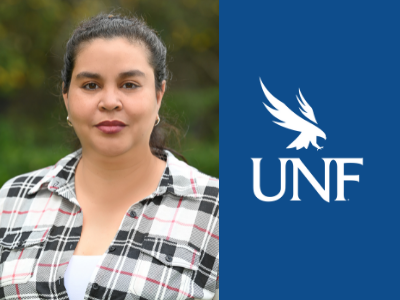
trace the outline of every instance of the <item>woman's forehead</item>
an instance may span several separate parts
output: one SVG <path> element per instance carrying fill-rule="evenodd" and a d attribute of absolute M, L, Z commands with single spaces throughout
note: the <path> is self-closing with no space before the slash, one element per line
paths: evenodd
<path fill-rule="evenodd" d="M 81 72 L 84 69 L 90 69 L 90 71 L 113 73 L 115 74 L 128 71 L 127 70 L 137 69 L 144 73 L 146 73 L 153 70 L 149 63 L 149 54 L 147 48 L 141 43 L 137 41 L 131 41 L 123 37 L 109 38 L 111 39 L 98 38 L 82 43 L 76 57 L 73 73 Z"/>

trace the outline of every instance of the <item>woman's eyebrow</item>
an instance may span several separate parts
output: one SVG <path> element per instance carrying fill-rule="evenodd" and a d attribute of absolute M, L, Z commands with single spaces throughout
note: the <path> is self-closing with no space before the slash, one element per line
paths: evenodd
<path fill-rule="evenodd" d="M 86 71 L 82 72 L 78 74 L 77 73 L 76 79 L 88 78 L 95 79 L 101 79 L 101 78 L 100 74 L 96 73 L 84 72 Z"/>
<path fill-rule="evenodd" d="M 131 70 L 129 71 L 123 72 L 118 75 L 119 79 L 123 79 L 129 77 L 135 77 L 139 76 L 141 77 L 145 77 L 145 75 L 142 71 L 138 70 Z M 100 74 L 96 73 L 93 73 L 84 71 L 78 74 L 77 73 L 76 79 L 88 78 L 95 79 L 100 79 L 102 78 Z"/>
<path fill-rule="evenodd" d="M 120 73 L 118 77 L 120 78 L 118 79 L 122 79 L 128 77 L 135 77 L 139 76 L 141 77 L 145 77 L 145 75 L 142 71 L 138 70 L 131 70 L 129 71 Z"/>

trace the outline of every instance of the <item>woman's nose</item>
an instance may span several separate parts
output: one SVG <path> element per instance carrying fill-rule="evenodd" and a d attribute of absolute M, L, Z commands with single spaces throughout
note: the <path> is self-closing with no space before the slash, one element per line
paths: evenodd
<path fill-rule="evenodd" d="M 118 92 L 113 89 L 109 89 L 107 90 L 105 89 L 103 94 L 102 95 L 98 106 L 100 110 L 106 110 L 110 111 L 115 110 L 113 109 L 118 110 L 122 109 L 122 102 L 121 102 L 119 97 Z"/>

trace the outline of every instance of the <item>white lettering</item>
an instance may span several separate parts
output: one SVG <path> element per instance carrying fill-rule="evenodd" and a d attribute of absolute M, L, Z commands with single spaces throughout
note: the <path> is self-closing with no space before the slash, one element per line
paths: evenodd
<path fill-rule="evenodd" d="M 346 201 L 344 194 L 344 181 L 354 181 L 359 182 L 359 176 L 357 175 L 344 175 L 344 164 L 349 163 L 351 163 L 363 165 L 363 159 L 361 158 L 345 158 L 343 159 L 336 159 L 337 167 L 337 197 L 334 201 Z"/>
<path fill-rule="evenodd" d="M 292 201 L 300 201 L 298 194 L 298 170 L 300 170 L 313 187 L 323 199 L 327 202 L 329 202 L 330 184 L 330 178 L 329 173 L 330 163 L 333 159 L 323 159 L 325 163 L 325 188 L 324 190 L 315 178 L 305 166 L 299 158 L 291 159 L 293 166 L 293 196 Z"/>
<path fill-rule="evenodd" d="M 280 159 L 281 165 L 281 189 L 279 193 L 275 196 L 271 197 L 266 196 L 261 192 L 260 183 L 260 162 L 262 158 L 252 158 L 253 162 L 253 190 L 255 195 L 259 200 L 268 202 L 272 202 L 278 200 L 284 195 L 286 188 L 286 164 L 289 159 Z"/>
<path fill-rule="evenodd" d="M 359 175 L 344 175 L 344 165 L 350 163 L 363 165 L 363 158 L 323 158 L 325 165 L 325 188 L 322 187 L 311 173 L 302 162 L 299 158 L 279 158 L 281 165 L 281 188 L 279 193 L 273 197 L 265 196 L 261 191 L 261 178 L 260 163 L 263 158 L 251 158 L 253 162 L 253 190 L 256 197 L 261 201 L 272 202 L 280 199 L 285 194 L 286 188 L 286 167 L 288 160 L 292 161 L 293 167 L 293 196 L 291 201 L 300 201 L 299 195 L 298 176 L 298 172 L 300 171 L 310 183 L 324 201 L 329 202 L 330 200 L 330 165 L 331 161 L 335 161 L 337 165 L 337 197 L 334 201 L 345 201 L 344 190 L 344 181 L 355 181 L 359 182 Z"/>

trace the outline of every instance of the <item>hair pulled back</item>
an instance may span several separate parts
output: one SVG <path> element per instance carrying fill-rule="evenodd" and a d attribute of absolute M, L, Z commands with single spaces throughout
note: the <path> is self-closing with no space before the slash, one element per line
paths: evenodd
<path fill-rule="evenodd" d="M 66 51 L 64 57 L 64 65 L 61 74 L 63 84 L 62 93 L 68 93 L 75 61 L 82 43 L 98 38 L 110 39 L 116 37 L 123 37 L 133 42 L 139 42 L 145 46 L 149 54 L 149 65 L 153 68 L 155 80 L 155 90 L 159 92 L 162 88 L 162 82 L 169 79 L 169 73 L 166 60 L 167 51 L 165 45 L 158 36 L 155 30 L 151 29 L 143 20 L 136 17 L 127 17 L 119 15 L 111 15 L 102 13 L 90 19 L 82 22 L 75 30 L 66 45 Z M 166 129 L 171 129 L 177 133 L 177 129 L 167 123 L 161 118 L 160 124 L 154 127 L 150 137 L 150 147 L 153 154 L 157 156 L 163 156 L 163 150 L 168 149 L 186 160 L 182 155 L 172 149 L 166 147 Z"/>

